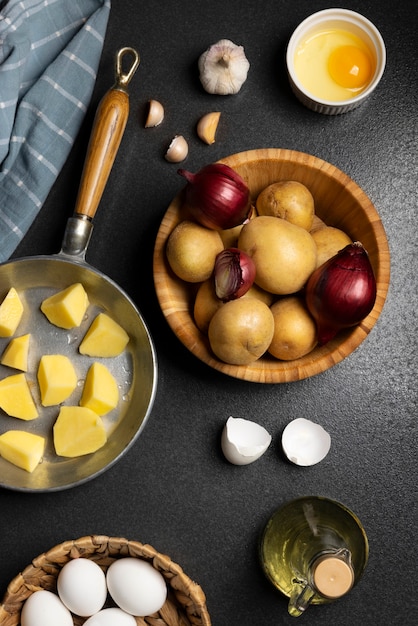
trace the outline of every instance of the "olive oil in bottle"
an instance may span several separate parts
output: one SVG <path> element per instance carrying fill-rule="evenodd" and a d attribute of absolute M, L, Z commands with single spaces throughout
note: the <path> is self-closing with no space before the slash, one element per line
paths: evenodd
<path fill-rule="evenodd" d="M 280 508 L 269 520 L 263 534 L 260 550 L 261 563 L 268 578 L 276 588 L 289 597 L 289 613 L 295 616 L 301 615 L 310 603 L 319 604 L 329 602 L 346 594 L 360 578 L 368 559 L 368 543 L 366 534 L 358 518 L 342 504 L 322 497 L 305 497 L 293 501 Z"/>

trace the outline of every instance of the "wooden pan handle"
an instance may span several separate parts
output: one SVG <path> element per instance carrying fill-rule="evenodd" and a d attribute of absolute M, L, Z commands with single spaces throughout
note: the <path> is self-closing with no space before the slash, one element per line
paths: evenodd
<path fill-rule="evenodd" d="M 129 96 L 126 89 L 139 64 L 139 55 L 133 48 L 123 48 L 116 55 L 116 83 L 104 96 L 100 102 L 94 119 L 92 131 L 88 146 L 74 213 L 79 216 L 84 216 L 93 220 L 99 204 L 123 136 L 129 113 Z M 122 67 L 122 60 L 125 55 L 133 56 L 133 62 L 128 72 L 124 73 Z"/>

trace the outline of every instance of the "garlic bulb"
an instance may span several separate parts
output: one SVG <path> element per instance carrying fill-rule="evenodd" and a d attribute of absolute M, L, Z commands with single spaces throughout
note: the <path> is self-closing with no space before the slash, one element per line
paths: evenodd
<path fill-rule="evenodd" d="M 202 85 L 207 92 L 213 94 L 226 95 L 238 93 L 246 79 L 250 65 L 245 55 L 243 47 L 235 44 L 231 41 L 226 39 L 222 39 L 208 48 L 200 57 L 198 63 L 200 78 Z"/>

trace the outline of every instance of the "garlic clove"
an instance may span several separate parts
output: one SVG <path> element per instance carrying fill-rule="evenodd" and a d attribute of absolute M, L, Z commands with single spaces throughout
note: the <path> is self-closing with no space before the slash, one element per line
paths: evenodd
<path fill-rule="evenodd" d="M 324 430 L 322 426 L 304 418 L 296 418 L 286 426 L 282 434 L 282 444 L 283 450 L 288 460 L 297 465 L 302 466 L 309 466 L 317 464 L 324 459 L 330 450 L 331 440 L 329 433 Z"/>
<path fill-rule="evenodd" d="M 221 113 L 219 112 L 210 112 L 201 117 L 197 125 L 197 133 L 200 139 L 204 142 L 209 145 L 213 144 L 215 141 L 215 137 Z"/>
<path fill-rule="evenodd" d="M 246 465 L 252 463 L 262 456 L 269 446 L 272 438 L 265 428 L 254 422 L 241 418 L 235 418 L 230 416 L 227 421 L 222 432 L 221 445 L 223 453 L 227 460 L 231 463 L 237 465 Z"/>
<path fill-rule="evenodd" d="M 178 163 L 182 161 L 187 157 L 188 153 L 188 143 L 182 135 L 176 135 L 171 142 L 169 146 L 165 155 L 166 160 L 173 163 Z"/>
<path fill-rule="evenodd" d="M 145 128 L 155 127 L 162 123 L 165 114 L 163 105 L 158 101 L 153 99 L 149 101 L 149 109 L 147 118 L 145 124 Z"/>
<path fill-rule="evenodd" d="M 209 93 L 213 94 L 226 95 L 238 93 L 242 86 L 246 80 L 250 65 L 244 51 L 243 47 L 237 45 L 228 39 L 223 39 L 212 45 L 199 57 L 198 64 L 200 76 L 200 80 L 204 89 Z"/>

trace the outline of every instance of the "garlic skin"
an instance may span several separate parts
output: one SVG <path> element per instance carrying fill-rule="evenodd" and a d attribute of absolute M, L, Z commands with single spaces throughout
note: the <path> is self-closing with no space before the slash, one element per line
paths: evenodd
<path fill-rule="evenodd" d="M 296 418 L 287 425 L 282 434 L 282 448 L 288 460 L 297 465 L 302 466 L 311 466 L 316 464 L 323 460 L 330 450 L 331 440 L 329 433 L 323 429 L 320 425 L 304 418 Z"/>
<path fill-rule="evenodd" d="M 229 95 L 238 93 L 245 81 L 249 70 L 250 65 L 244 51 L 244 48 L 235 44 L 231 41 L 227 39 L 222 39 L 208 48 L 199 58 L 198 63 L 200 78 L 203 87 L 209 94 Z"/>
<path fill-rule="evenodd" d="M 254 422 L 241 418 L 235 418 L 230 416 L 227 421 L 222 432 L 221 445 L 225 457 L 231 464 L 238 465 L 247 465 L 255 461 L 262 456 L 269 446 L 272 440 L 271 436 L 265 428 Z"/>
<path fill-rule="evenodd" d="M 145 124 L 145 128 L 155 127 L 161 124 L 164 118 L 165 113 L 163 105 L 158 101 L 153 99 L 149 101 L 149 109 L 147 118 Z"/>
<path fill-rule="evenodd" d="M 186 159 L 188 152 L 188 143 L 182 135 L 176 135 L 171 142 L 169 146 L 165 155 L 165 159 L 169 162 L 174 163 L 178 163 Z"/>
<path fill-rule="evenodd" d="M 197 133 L 199 138 L 206 144 L 211 145 L 215 142 L 215 138 L 218 125 L 221 113 L 219 112 L 210 112 L 201 117 L 197 125 Z"/>

